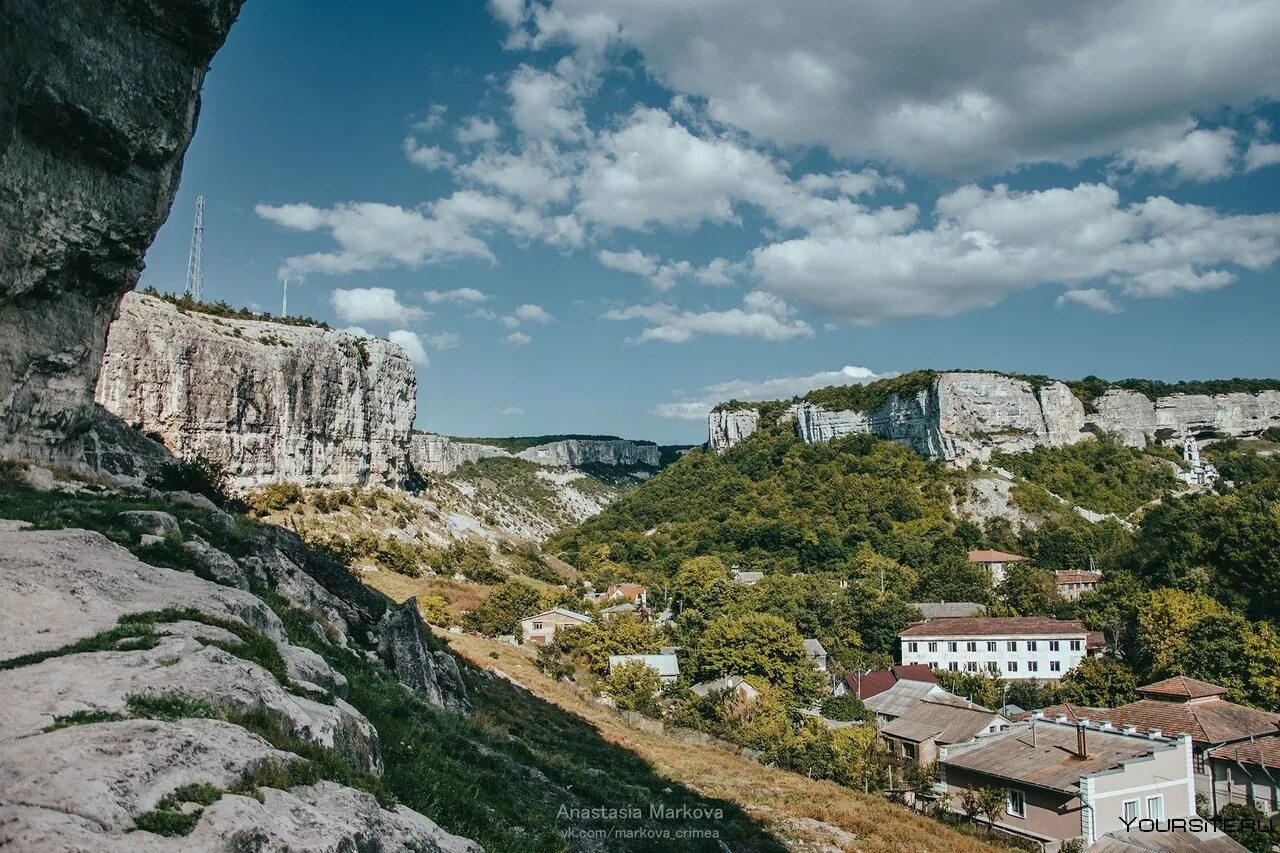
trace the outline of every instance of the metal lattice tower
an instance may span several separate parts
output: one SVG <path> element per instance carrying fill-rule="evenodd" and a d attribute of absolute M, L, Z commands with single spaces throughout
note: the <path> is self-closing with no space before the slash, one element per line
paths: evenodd
<path fill-rule="evenodd" d="M 188 266 L 186 286 L 186 294 L 191 297 L 197 302 L 203 302 L 203 270 L 204 196 L 197 196 L 195 217 Z"/>

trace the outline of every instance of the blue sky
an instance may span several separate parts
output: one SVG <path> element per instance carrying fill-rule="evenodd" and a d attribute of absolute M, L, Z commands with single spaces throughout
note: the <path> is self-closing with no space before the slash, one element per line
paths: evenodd
<path fill-rule="evenodd" d="M 172 215 L 148 255 L 142 284 L 182 290 L 195 196 L 206 196 L 206 298 L 279 311 L 282 277 L 290 278 L 290 310 L 401 342 L 419 363 L 419 428 L 466 436 L 596 431 L 677 443 L 705 440 L 703 412 L 718 399 L 788 396 L 817 386 L 928 367 L 1167 379 L 1275 375 L 1280 178 L 1280 14 L 1273 3 L 1075 4 L 1053 10 L 1017 4 L 793 4 L 658 0 L 496 0 L 492 4 L 395 0 L 358 7 L 332 0 L 250 0 L 207 78 L 202 113 Z"/>

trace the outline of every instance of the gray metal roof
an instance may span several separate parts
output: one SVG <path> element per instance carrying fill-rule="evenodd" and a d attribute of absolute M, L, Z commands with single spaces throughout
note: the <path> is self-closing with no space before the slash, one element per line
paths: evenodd
<path fill-rule="evenodd" d="M 1114 832 L 1103 835 L 1090 849 L 1090 853 L 1248 853 L 1246 848 L 1223 833 L 1215 831 L 1200 833 L 1181 831 L 1135 832 Z"/>
<path fill-rule="evenodd" d="M 984 605 L 972 602 L 915 602 L 910 605 L 918 608 L 925 619 L 967 617 L 979 615 L 985 612 Z"/>
<path fill-rule="evenodd" d="M 919 702 L 927 697 L 939 698 L 946 697 L 958 698 L 935 683 L 902 680 L 895 683 L 889 688 L 865 700 L 864 704 L 868 709 L 877 715 L 894 718 L 902 716 Z"/>
<path fill-rule="evenodd" d="M 678 676 L 679 672 L 678 660 L 676 655 L 652 654 L 629 654 L 625 655 L 610 655 L 609 660 L 610 672 L 616 667 L 630 662 L 637 661 L 641 662 L 658 672 L 659 676 L 670 677 Z"/>
<path fill-rule="evenodd" d="M 902 716 L 884 725 L 881 731 L 885 735 L 917 743 L 931 739 L 947 744 L 965 743 L 997 722 L 997 714 L 991 710 L 962 699 L 926 699 L 918 702 Z"/>

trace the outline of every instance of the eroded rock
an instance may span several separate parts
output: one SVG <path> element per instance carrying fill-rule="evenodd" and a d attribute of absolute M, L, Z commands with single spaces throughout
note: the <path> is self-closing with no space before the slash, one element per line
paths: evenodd
<path fill-rule="evenodd" d="M 433 650 L 431 638 L 421 617 L 416 598 L 410 598 L 399 606 L 388 611 L 379 626 L 379 654 L 400 680 L 432 704 L 443 708 L 469 713 L 471 708 L 456 660 L 446 651 Z"/>

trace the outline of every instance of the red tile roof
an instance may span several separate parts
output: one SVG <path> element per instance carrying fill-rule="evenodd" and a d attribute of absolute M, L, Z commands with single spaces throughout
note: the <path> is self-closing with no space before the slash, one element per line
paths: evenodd
<path fill-rule="evenodd" d="M 1157 730 L 1170 737 L 1186 732 L 1196 744 L 1214 744 L 1280 732 L 1280 714 L 1257 710 L 1216 698 L 1209 698 L 1198 702 L 1175 702 L 1153 699 L 1144 699 L 1113 709 L 1102 709 L 1071 705 L 1056 705 L 1043 709 L 1044 715 L 1051 719 L 1063 713 L 1071 720 L 1087 719 L 1093 722 L 1108 721 L 1118 728 L 1133 724 L 1142 734 Z"/>
<path fill-rule="evenodd" d="M 1178 675 L 1161 681 L 1138 688 L 1140 694 L 1146 697 L 1172 697 L 1182 699 L 1196 699 L 1222 695 L 1227 692 L 1227 688 L 1187 677 L 1182 675 Z"/>
<path fill-rule="evenodd" d="M 1088 634 L 1082 622 L 1075 620 L 1060 620 L 1044 617 L 951 617 L 935 619 L 908 627 L 899 633 L 899 637 L 963 637 L 986 636 L 1084 636 Z"/>
<path fill-rule="evenodd" d="M 1280 769 L 1280 736 L 1272 736 L 1251 741 L 1221 746 L 1210 751 L 1209 755 L 1213 758 L 1235 762 L 1258 765 L 1274 769 Z"/>
<path fill-rule="evenodd" d="M 1027 557 L 994 550 L 973 550 L 968 553 L 968 561 L 972 563 L 986 563 L 997 562 L 1002 563 L 1027 561 Z"/>
<path fill-rule="evenodd" d="M 852 694 L 862 701 L 882 693 L 900 680 L 916 681 L 926 683 L 937 683 L 936 677 L 928 666 L 921 664 L 910 664 L 908 665 L 896 665 L 888 669 L 846 675 L 844 680 Z"/>

